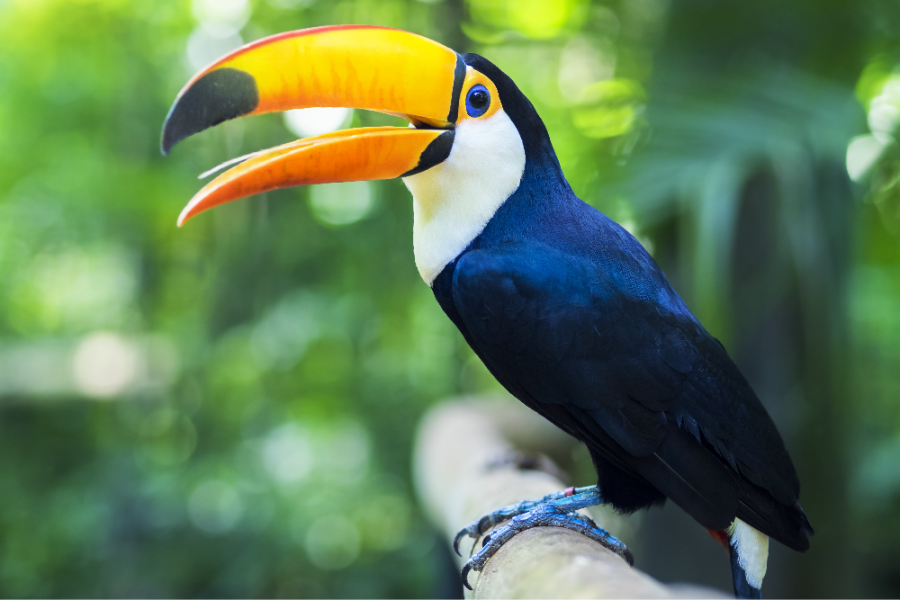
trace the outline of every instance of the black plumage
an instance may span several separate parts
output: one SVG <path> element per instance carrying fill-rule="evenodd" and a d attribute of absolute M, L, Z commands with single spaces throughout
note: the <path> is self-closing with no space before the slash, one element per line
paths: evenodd
<path fill-rule="evenodd" d="M 520 132 L 527 156 L 521 184 L 464 252 L 444 268 L 432 286 L 438 302 L 494 376 L 518 399 L 587 445 L 595 462 L 601 494 L 619 510 L 629 512 L 671 499 L 708 529 L 724 530 L 736 517 L 795 550 L 807 550 L 811 526 L 797 503 L 800 482 L 774 423 L 721 344 L 700 325 L 643 247 L 626 230 L 576 197 L 564 178 L 544 126 L 531 104 L 507 76 L 483 57 L 464 54 L 465 62 L 491 78 L 497 86 L 505 110 Z"/>

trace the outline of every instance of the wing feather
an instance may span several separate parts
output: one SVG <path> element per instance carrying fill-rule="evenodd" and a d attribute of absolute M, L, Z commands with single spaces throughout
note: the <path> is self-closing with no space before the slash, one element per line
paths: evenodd
<path fill-rule="evenodd" d="M 657 270 L 643 278 L 665 283 L 665 303 L 637 284 L 643 274 L 624 272 L 619 264 L 613 274 L 594 258 L 573 255 L 537 242 L 517 242 L 467 252 L 458 260 L 453 275 L 452 298 L 472 345 L 498 379 L 531 407 L 544 414 L 569 412 L 577 436 L 610 452 L 706 525 L 733 519 L 738 509 L 738 498 L 764 515 L 773 511 L 754 493 L 745 498 L 737 481 L 742 479 L 771 496 L 772 505 L 794 506 L 800 491 L 796 473 L 773 422 L 720 343 L 703 329 Z"/>

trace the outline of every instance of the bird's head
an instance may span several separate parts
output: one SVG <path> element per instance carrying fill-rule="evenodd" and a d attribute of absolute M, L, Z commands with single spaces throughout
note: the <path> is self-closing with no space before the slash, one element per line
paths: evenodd
<path fill-rule="evenodd" d="M 413 194 L 415 214 L 414 239 L 417 265 L 427 284 L 478 235 L 502 203 L 519 187 L 528 160 L 538 153 L 546 156 L 550 138 L 531 104 L 503 72 L 478 54 L 460 54 L 422 36 L 394 29 L 366 26 L 334 26 L 309 29 L 272 36 L 238 49 L 194 76 L 180 92 L 166 118 L 162 135 L 162 153 L 167 154 L 178 141 L 232 118 L 306 107 L 342 107 L 373 110 L 406 118 L 410 127 L 376 127 L 345 130 L 299 140 L 228 162 L 237 164 L 204 186 L 190 201 L 177 220 L 180 225 L 205 210 L 230 201 L 279 188 L 322 183 L 402 178 Z"/>

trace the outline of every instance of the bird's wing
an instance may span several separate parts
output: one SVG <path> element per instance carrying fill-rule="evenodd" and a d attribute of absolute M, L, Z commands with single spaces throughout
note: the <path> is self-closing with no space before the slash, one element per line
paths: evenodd
<path fill-rule="evenodd" d="M 796 473 L 772 420 L 717 340 L 711 337 L 686 309 L 651 260 L 652 272 L 639 272 L 647 267 L 629 265 L 626 256 L 611 271 L 591 258 L 574 256 L 539 243 L 511 243 L 488 249 L 469 251 L 458 260 L 453 277 L 453 301 L 474 347 L 501 382 L 539 413 L 558 415 L 561 409 L 573 417 L 578 436 L 587 441 L 607 441 L 605 451 L 614 453 L 677 502 L 678 490 L 667 490 L 662 468 L 675 482 L 702 496 L 723 494 L 702 480 L 714 466 L 708 458 L 725 467 L 724 481 L 733 475 L 767 491 L 779 504 L 794 505 L 800 491 Z M 652 288 L 663 286 L 668 297 L 664 303 L 653 297 Z M 642 279 L 656 282 L 648 287 L 632 285 Z M 733 496 L 726 504 L 737 504 L 736 492 Z"/>

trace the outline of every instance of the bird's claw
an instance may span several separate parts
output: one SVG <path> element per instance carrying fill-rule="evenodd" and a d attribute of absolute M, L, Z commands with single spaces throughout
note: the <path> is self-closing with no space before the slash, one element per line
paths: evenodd
<path fill-rule="evenodd" d="M 454 538 L 452 546 L 456 554 L 461 557 L 462 555 L 459 549 L 459 544 L 461 540 L 468 532 L 464 529 L 458 532 Z"/>
<path fill-rule="evenodd" d="M 472 567 L 467 563 L 463 568 L 461 572 L 461 576 L 462 582 L 465 587 L 471 591 L 473 591 L 473 587 L 469 584 L 467 576 Z"/>
<path fill-rule="evenodd" d="M 596 541 L 625 560 L 632 567 L 634 562 L 633 554 L 624 544 L 597 526 L 593 520 L 576 512 L 580 508 L 602 503 L 596 487 L 575 490 L 571 488 L 557 494 L 552 494 L 538 501 L 527 501 L 501 509 L 471 523 L 454 537 L 453 548 L 459 554 L 459 543 L 463 537 L 469 536 L 476 539 L 500 522 L 509 519 L 508 523 L 494 530 L 484 537 L 481 548 L 467 561 L 461 572 L 462 582 L 466 588 L 473 590 L 467 579 L 471 571 L 480 572 L 489 559 L 510 539 L 518 533 L 539 526 L 556 526 L 574 530 Z"/>
<path fill-rule="evenodd" d="M 474 521 L 458 532 L 454 538 L 453 544 L 453 548 L 457 555 L 462 556 L 459 547 L 461 540 L 465 537 L 470 537 L 476 540 L 480 537 L 493 526 L 510 517 L 500 514 L 511 507 L 507 507 Z"/>
<path fill-rule="evenodd" d="M 467 536 L 476 539 L 483 533 L 480 529 L 481 523 L 488 517 L 483 517 L 483 518 L 473 522 L 458 532 L 454 538 L 453 543 L 453 550 L 461 557 L 462 555 L 459 548 L 459 545 L 462 539 Z"/>

